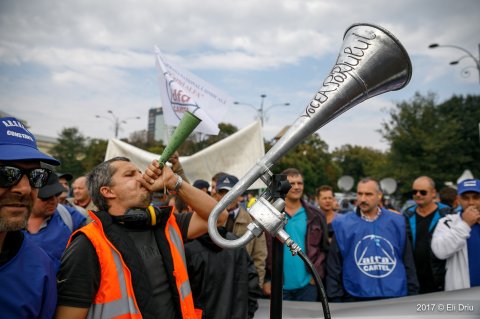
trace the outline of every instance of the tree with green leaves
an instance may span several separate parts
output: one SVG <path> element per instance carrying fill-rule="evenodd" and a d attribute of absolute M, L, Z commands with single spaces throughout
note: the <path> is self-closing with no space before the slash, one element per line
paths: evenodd
<path fill-rule="evenodd" d="M 315 133 L 308 137 L 304 142 L 299 144 L 291 150 L 276 163 L 273 167 L 273 173 L 280 174 L 285 168 L 297 168 L 302 174 L 304 178 L 305 194 L 314 194 L 315 189 L 321 185 L 327 184 L 332 186 L 336 185 L 336 180 L 340 172 L 339 166 L 332 162 L 331 156 L 328 151 L 328 144 L 322 140 L 319 135 Z"/>
<path fill-rule="evenodd" d="M 64 128 L 59 135 L 58 142 L 50 151 L 53 157 L 59 160 L 62 164 L 55 170 L 62 172 L 66 172 L 70 173 L 75 177 L 81 176 L 85 173 L 85 169 L 83 162 L 86 156 L 86 146 L 88 139 L 82 135 L 76 127 L 69 128 Z"/>
<path fill-rule="evenodd" d="M 161 154 L 161 153 L 165 147 L 163 140 L 157 141 L 148 138 L 148 134 L 147 130 L 139 130 L 141 131 L 136 131 L 130 134 L 128 139 L 126 142 L 149 152 L 157 154 Z"/>
<path fill-rule="evenodd" d="M 361 178 L 368 177 L 372 177 L 379 180 L 385 177 L 390 177 L 387 166 L 387 153 L 368 147 L 357 146 L 348 144 L 335 149 L 332 153 L 333 160 L 341 169 L 341 175 L 348 175 L 353 177 L 355 181 L 359 181 Z"/>
<path fill-rule="evenodd" d="M 440 116 L 448 119 L 458 127 L 456 134 L 457 138 L 456 142 L 451 144 L 449 148 L 451 159 L 456 165 L 452 167 L 454 176 L 458 177 L 466 168 L 470 169 L 475 177 L 480 176 L 480 96 L 466 95 L 468 96 L 454 96 L 450 99 L 439 105 L 439 112 Z M 444 167 L 448 169 L 449 166 Z"/>
<path fill-rule="evenodd" d="M 86 172 L 90 171 L 96 166 L 101 163 L 105 160 L 105 156 L 108 143 L 107 140 L 99 139 L 91 139 L 86 148 L 85 153 L 85 158 L 83 161 L 83 166 Z"/>
<path fill-rule="evenodd" d="M 478 124 L 480 117 L 480 96 L 454 97 L 441 104 L 435 104 L 435 94 L 430 93 L 425 96 L 417 92 L 411 101 L 399 103 L 390 113 L 390 119 L 382 124 L 381 134 L 390 143 L 389 164 L 392 174 L 400 183 L 401 190 L 405 192 L 409 190 L 414 179 L 419 176 L 426 175 L 432 177 L 440 185 L 447 181 L 455 182 L 465 169 L 470 169 L 476 176 L 480 175 Z"/>

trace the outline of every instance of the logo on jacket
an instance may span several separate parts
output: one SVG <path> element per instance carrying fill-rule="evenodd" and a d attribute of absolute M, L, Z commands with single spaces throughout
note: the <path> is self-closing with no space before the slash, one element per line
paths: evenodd
<path fill-rule="evenodd" d="M 377 278 L 382 278 L 388 276 L 395 268 L 397 262 L 394 251 L 393 245 L 386 239 L 380 236 L 374 235 L 368 235 L 361 239 L 355 247 L 354 253 L 356 265 L 361 271 L 361 272 L 370 277 Z"/>

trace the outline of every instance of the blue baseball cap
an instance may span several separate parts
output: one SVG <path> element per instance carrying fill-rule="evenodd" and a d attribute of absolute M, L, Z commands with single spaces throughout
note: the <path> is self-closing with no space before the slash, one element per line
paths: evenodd
<path fill-rule="evenodd" d="M 222 190 L 226 190 L 230 191 L 234 186 L 239 181 L 238 178 L 232 175 L 225 174 L 227 175 L 222 175 L 217 181 L 216 187 L 217 191 Z"/>
<path fill-rule="evenodd" d="M 0 118 L 0 161 L 10 161 L 33 160 L 37 160 L 53 165 L 58 165 L 61 163 L 54 158 L 47 155 L 39 151 L 36 142 L 36 140 L 32 133 L 18 120 L 12 117 L 6 117 L 4 118 Z"/>
<path fill-rule="evenodd" d="M 467 192 L 473 192 L 480 193 L 480 180 L 476 179 L 466 179 L 457 184 L 457 192 L 459 195 L 464 193 Z"/>
<path fill-rule="evenodd" d="M 200 179 L 194 181 L 193 186 L 199 189 L 203 189 L 204 188 L 208 189 L 210 186 L 208 182 L 204 180 Z"/>

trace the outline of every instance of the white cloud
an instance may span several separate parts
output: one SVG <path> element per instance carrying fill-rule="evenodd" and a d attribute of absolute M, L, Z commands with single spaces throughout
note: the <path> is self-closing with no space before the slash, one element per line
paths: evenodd
<path fill-rule="evenodd" d="M 475 0 L 450 1 L 446 0 L 363 1 L 269 0 L 222 1 L 218 0 L 148 0 L 136 1 L 94 0 L 50 1 L 2 0 L 0 6 L 0 109 L 26 119 L 43 135 L 56 135 L 64 126 L 79 125 L 85 135 L 105 138 L 113 134 L 107 123 L 95 119 L 94 115 L 112 108 L 121 119 L 139 115 L 144 119 L 126 126 L 125 137 L 131 130 L 144 129 L 148 109 L 160 104 L 152 50 L 157 44 L 167 57 L 229 93 L 236 99 L 257 105 L 260 94 L 268 94 L 267 104 L 288 101 L 292 105 L 286 110 L 273 109 L 264 130 L 267 138 L 273 137 L 284 125 L 291 124 L 315 93 L 333 65 L 347 27 L 356 22 L 374 23 L 387 28 L 401 41 L 411 56 L 414 70 L 411 82 L 404 90 L 387 95 L 398 100 L 409 99 L 415 91 L 435 91 L 444 99 L 454 94 L 478 94 L 478 77 L 461 78 L 460 69 L 469 64 L 466 58 L 461 66 L 451 67 L 447 62 L 460 56 L 462 52 L 446 49 L 428 50 L 429 43 L 457 44 L 475 52 L 478 47 L 478 16 L 480 2 Z M 320 134 L 332 148 L 346 142 L 385 148 L 386 144 L 375 131 L 386 114 L 379 111 L 378 104 L 392 105 L 381 97 L 376 97 L 342 115 L 320 130 Z M 253 109 L 235 107 L 224 120 L 242 128 L 254 119 Z"/>

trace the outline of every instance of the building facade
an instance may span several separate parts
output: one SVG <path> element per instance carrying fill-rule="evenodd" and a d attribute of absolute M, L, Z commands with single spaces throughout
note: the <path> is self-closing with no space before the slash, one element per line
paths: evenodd
<path fill-rule="evenodd" d="M 162 141 L 165 145 L 168 141 L 168 132 L 167 127 L 164 122 L 164 118 L 163 111 L 162 107 L 153 108 L 149 109 L 148 122 L 148 141 Z"/>

